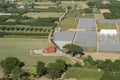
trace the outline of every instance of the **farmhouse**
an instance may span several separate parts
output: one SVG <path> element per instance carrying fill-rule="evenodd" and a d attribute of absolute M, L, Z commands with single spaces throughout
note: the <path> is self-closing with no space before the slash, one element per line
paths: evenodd
<path fill-rule="evenodd" d="M 56 49 L 53 44 L 50 44 L 43 49 L 43 53 L 48 54 L 54 54 L 56 51 Z"/>

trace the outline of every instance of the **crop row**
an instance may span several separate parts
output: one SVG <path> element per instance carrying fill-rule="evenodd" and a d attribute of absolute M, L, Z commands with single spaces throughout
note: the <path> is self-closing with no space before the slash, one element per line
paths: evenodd
<path fill-rule="evenodd" d="M 9 35 L 17 35 L 30 36 L 48 36 L 50 31 L 52 30 L 48 28 L 32 28 L 18 27 L 0 27 L 0 36 Z"/>

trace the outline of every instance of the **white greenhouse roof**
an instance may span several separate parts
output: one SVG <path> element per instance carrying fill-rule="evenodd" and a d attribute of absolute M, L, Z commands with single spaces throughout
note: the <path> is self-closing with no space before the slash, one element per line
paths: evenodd
<path fill-rule="evenodd" d="M 100 31 L 100 35 L 112 35 L 110 36 L 115 35 L 117 35 L 117 33 L 116 29 L 106 29 L 108 30 L 103 29 Z"/>

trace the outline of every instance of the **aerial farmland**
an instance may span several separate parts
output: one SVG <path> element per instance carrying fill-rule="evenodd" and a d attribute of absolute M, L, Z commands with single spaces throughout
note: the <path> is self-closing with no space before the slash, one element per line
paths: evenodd
<path fill-rule="evenodd" d="M 98 1 L 92 0 L 1 0 L 0 3 L 0 80 L 120 80 L 120 65 L 119 67 L 120 59 L 120 9 L 119 11 L 120 4 L 120 0 L 96 0 Z"/>

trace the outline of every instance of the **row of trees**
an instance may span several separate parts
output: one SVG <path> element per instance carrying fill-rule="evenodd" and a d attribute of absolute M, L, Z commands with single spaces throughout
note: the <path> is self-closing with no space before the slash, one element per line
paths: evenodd
<path fill-rule="evenodd" d="M 43 18 L 33 19 L 29 17 L 15 16 L 13 16 L 14 17 L 11 16 L 3 16 L 5 17 L 0 16 L 1 17 L 0 21 L 0 25 L 25 25 L 38 26 L 46 26 L 55 27 L 57 24 L 54 22 L 59 20 L 59 18 L 53 18 L 51 17 L 47 18 Z M 9 22 L 11 21 L 7 22 L 6 21 L 7 19 L 11 19 L 11 18 L 12 17 L 12 19 L 15 19 L 15 21 L 13 22 Z M 24 22 L 24 20 L 25 20 L 25 21 Z"/>
<path fill-rule="evenodd" d="M 62 73 L 66 71 L 67 67 L 67 65 L 65 61 L 60 59 L 58 59 L 58 61 L 57 59 L 55 63 L 49 63 L 47 67 L 48 69 L 48 77 L 53 80 L 61 77 Z"/>
<path fill-rule="evenodd" d="M 30 31 L 35 32 L 33 31 L 40 32 L 50 32 L 51 29 L 49 28 L 36 27 L 19 27 L 13 26 L 15 27 L 8 26 L 10 27 L 4 26 L 2 27 L 0 27 L 0 30 L 5 31 L 24 31 L 22 32 L 26 31 Z"/>
<path fill-rule="evenodd" d="M 0 64 L 4 71 L 5 76 L 2 78 L 0 80 L 32 80 L 29 78 L 30 74 L 30 73 L 23 71 L 23 68 L 25 64 L 26 63 L 22 62 L 16 58 L 14 57 L 9 57 L 4 60 L 0 62 Z M 47 77 L 53 80 L 59 78 L 62 74 L 62 73 L 66 71 L 67 67 L 67 65 L 65 61 L 60 59 L 57 59 L 59 60 L 55 60 L 57 61 L 53 63 L 50 63 L 46 66 L 44 62 L 38 61 L 37 63 L 36 70 L 36 74 L 35 78 L 39 78 L 46 75 L 49 76 Z"/>

